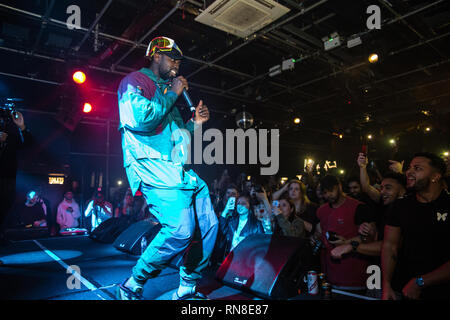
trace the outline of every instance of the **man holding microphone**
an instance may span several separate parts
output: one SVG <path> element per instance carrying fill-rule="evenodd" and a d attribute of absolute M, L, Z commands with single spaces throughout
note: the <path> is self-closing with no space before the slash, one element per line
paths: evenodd
<path fill-rule="evenodd" d="M 124 159 L 124 165 L 133 194 L 140 190 L 145 196 L 150 211 L 159 221 L 162 228 L 146 249 L 133 269 L 132 276 L 117 287 L 117 298 L 127 300 L 142 299 L 143 286 L 149 278 L 156 277 L 169 263 L 171 259 L 188 247 L 183 264 L 180 269 L 180 285 L 172 299 L 207 299 L 196 290 L 196 284 L 208 262 L 215 244 L 218 227 L 218 221 L 213 209 L 206 183 L 192 170 L 185 171 L 184 166 L 185 143 L 179 150 L 179 137 L 184 142 L 183 130 L 187 130 L 192 135 L 195 129 L 210 118 L 208 108 L 201 100 L 195 109 L 193 118 L 184 124 L 178 109 L 174 105 L 179 96 L 188 88 L 187 80 L 181 76 L 177 76 L 183 53 L 172 39 L 165 37 L 157 37 L 150 42 L 146 55 L 150 60 L 150 66 L 130 74 L 123 79 L 118 88 L 120 122 L 119 129 L 122 135 L 122 144 Z"/>

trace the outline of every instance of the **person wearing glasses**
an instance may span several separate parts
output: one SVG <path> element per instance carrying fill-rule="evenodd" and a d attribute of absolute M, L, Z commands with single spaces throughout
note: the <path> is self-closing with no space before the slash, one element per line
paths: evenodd
<path fill-rule="evenodd" d="M 186 160 L 185 153 L 190 144 L 188 134 L 192 135 L 194 131 L 211 118 L 207 106 L 200 100 L 190 120 L 185 124 L 175 103 L 184 90 L 189 88 L 187 80 L 177 74 L 184 54 L 172 39 L 165 37 L 157 37 L 150 42 L 146 54 L 150 62 L 149 66 L 126 76 L 120 83 L 118 90 L 120 122 L 119 127 L 122 137 L 122 146 L 124 158 L 124 165 L 133 195 L 138 191 L 142 192 L 147 201 L 150 213 L 158 219 L 162 227 L 160 231 L 147 247 L 132 270 L 132 276 L 125 280 L 117 288 L 116 294 L 119 299 L 130 300 L 142 299 L 143 287 L 148 279 L 156 277 L 169 263 L 173 257 L 186 249 L 184 262 L 180 269 L 180 285 L 173 295 L 173 299 L 207 299 L 204 295 L 197 291 L 196 284 L 209 261 L 215 242 L 218 230 L 218 220 L 214 212 L 207 185 L 193 170 L 186 171 L 183 166 Z"/>

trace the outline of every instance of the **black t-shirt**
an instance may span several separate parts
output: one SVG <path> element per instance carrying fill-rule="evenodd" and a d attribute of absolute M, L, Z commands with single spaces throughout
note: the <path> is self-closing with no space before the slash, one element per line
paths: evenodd
<path fill-rule="evenodd" d="M 364 203 L 357 205 L 355 212 L 354 221 L 355 225 L 360 225 L 366 222 L 370 223 L 371 222 L 375 222 L 376 220 L 375 213 L 372 207 Z"/>
<path fill-rule="evenodd" d="M 415 195 L 411 195 L 395 201 L 389 210 L 388 217 L 386 224 L 395 227 L 400 227 L 403 241 L 399 253 L 398 261 L 393 280 L 393 289 L 399 291 L 413 278 L 419 277 L 436 269 L 450 260 L 450 243 L 449 239 L 450 233 L 450 195 L 447 190 L 443 190 L 439 197 L 434 201 L 427 203 L 422 203 L 417 200 Z M 422 298 L 450 298 L 449 282 L 448 284 L 425 288 L 422 292 Z"/>
<path fill-rule="evenodd" d="M 44 220 L 45 216 L 43 208 L 41 204 L 37 203 L 33 206 L 29 207 L 25 205 L 24 204 L 22 208 L 20 208 L 19 215 L 20 222 L 25 225 L 29 225 L 34 223 L 36 221 Z"/>
<path fill-rule="evenodd" d="M 386 223 L 387 219 L 387 215 L 389 211 L 390 206 L 392 206 L 392 204 L 388 205 L 383 204 L 381 199 L 380 198 L 380 202 L 375 204 L 373 208 L 373 209 L 375 213 L 375 220 L 378 233 L 378 239 L 376 240 L 383 240 L 384 236 L 384 230 Z"/>

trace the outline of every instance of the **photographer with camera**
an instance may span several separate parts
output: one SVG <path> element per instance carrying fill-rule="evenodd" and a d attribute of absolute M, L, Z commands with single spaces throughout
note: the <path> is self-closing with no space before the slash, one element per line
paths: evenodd
<path fill-rule="evenodd" d="M 14 203 L 16 191 L 16 176 L 18 164 L 17 153 L 19 149 L 30 145 L 32 141 L 32 137 L 30 132 L 27 128 L 25 124 L 23 115 L 19 112 L 14 111 L 9 108 L 2 107 L 0 110 L 0 244 L 7 243 L 4 234 L 8 215 Z"/>

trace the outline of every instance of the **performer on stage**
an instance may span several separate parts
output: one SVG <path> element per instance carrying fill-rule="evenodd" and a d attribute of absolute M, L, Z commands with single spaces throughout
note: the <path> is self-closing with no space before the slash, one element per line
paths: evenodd
<path fill-rule="evenodd" d="M 192 134 L 197 127 L 209 120 L 210 115 L 207 106 L 200 100 L 195 110 L 195 116 L 184 124 L 179 111 L 174 105 L 184 89 L 188 89 L 187 80 L 181 76 L 176 76 L 183 56 L 182 52 L 172 39 L 165 37 L 157 37 L 150 42 L 146 55 L 150 61 L 150 66 L 128 75 L 120 83 L 118 91 L 120 120 L 119 129 L 122 135 L 122 144 L 124 159 L 124 165 L 133 194 L 139 190 L 144 194 L 150 211 L 159 221 L 162 227 L 160 231 L 145 250 L 132 271 L 132 276 L 117 287 L 117 298 L 127 300 L 142 299 L 143 286 L 149 278 L 156 277 L 168 264 L 172 258 L 188 247 L 180 271 L 180 284 L 178 290 L 173 294 L 173 299 L 207 299 L 196 290 L 196 282 L 201 276 L 201 272 L 207 265 L 215 244 L 218 228 L 218 221 L 214 212 L 206 183 L 191 170 L 185 171 L 179 157 L 175 155 L 176 145 L 173 136 L 179 134 L 181 129 L 186 129 Z"/>

